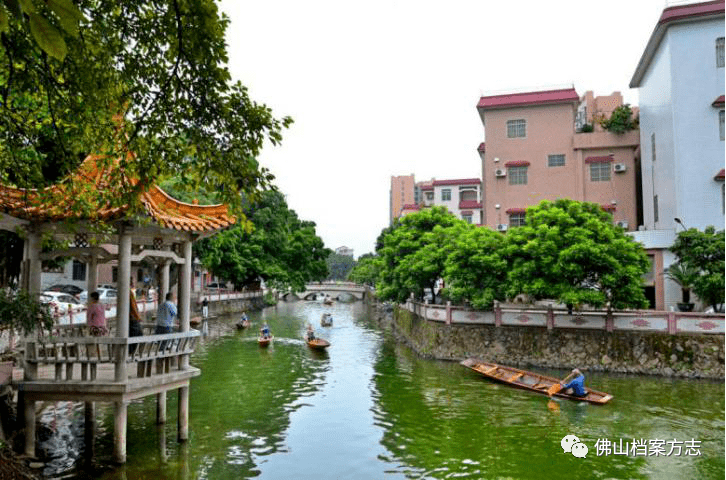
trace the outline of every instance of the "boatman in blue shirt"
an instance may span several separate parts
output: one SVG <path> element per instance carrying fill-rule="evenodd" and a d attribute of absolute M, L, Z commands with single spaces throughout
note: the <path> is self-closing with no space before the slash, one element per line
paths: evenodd
<path fill-rule="evenodd" d="M 155 332 L 157 334 L 166 334 L 171 333 L 175 318 L 177 315 L 177 310 L 175 305 L 173 302 L 173 292 L 167 292 L 164 303 L 160 305 L 157 311 L 156 327 Z"/>
<path fill-rule="evenodd" d="M 575 377 L 570 381 L 562 385 L 562 389 L 564 390 L 564 393 L 575 396 L 579 397 L 583 397 L 587 395 L 587 392 L 584 387 L 584 382 L 585 378 L 579 369 L 576 368 L 572 370 L 572 374 Z"/>

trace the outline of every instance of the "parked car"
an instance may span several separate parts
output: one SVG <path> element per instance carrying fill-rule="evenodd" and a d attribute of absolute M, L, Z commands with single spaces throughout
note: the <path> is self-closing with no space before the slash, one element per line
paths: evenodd
<path fill-rule="evenodd" d="M 53 313 L 56 309 L 59 314 L 64 315 L 71 311 L 76 312 L 85 309 L 84 305 L 73 296 L 67 293 L 51 291 L 46 291 L 41 293 L 40 298 L 41 303 L 49 304 Z"/>
<path fill-rule="evenodd" d="M 99 302 L 103 304 L 116 304 L 117 300 L 117 290 L 113 289 L 103 288 L 99 288 L 96 290 L 99 294 Z M 79 295 L 80 301 L 84 304 L 88 302 L 88 291 L 84 290 Z"/>
<path fill-rule="evenodd" d="M 75 285 L 67 284 L 56 284 L 47 288 L 46 291 L 59 292 L 65 293 L 70 295 L 75 296 L 82 292 L 83 289 Z"/>
<path fill-rule="evenodd" d="M 220 283 L 214 282 L 209 284 L 205 287 L 208 289 L 225 289 L 227 288 L 226 283 Z"/>

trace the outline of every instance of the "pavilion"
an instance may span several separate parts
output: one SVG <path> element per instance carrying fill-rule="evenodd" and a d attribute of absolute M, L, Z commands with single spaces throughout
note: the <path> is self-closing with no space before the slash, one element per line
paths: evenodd
<path fill-rule="evenodd" d="M 153 394 L 157 395 L 157 421 L 162 424 L 166 419 L 166 391 L 179 390 L 178 436 L 180 441 L 188 439 L 189 380 L 201 371 L 188 363 L 199 337 L 199 332 L 190 328 L 190 295 L 192 275 L 192 243 L 197 239 L 210 235 L 235 223 L 226 205 L 205 206 L 177 201 L 156 185 L 145 186 L 119 168 L 119 160 L 90 154 L 75 172 L 53 186 L 36 190 L 0 185 L 0 229 L 20 232 L 25 238 L 20 287 L 35 295 L 41 291 L 41 260 L 58 256 L 73 257 L 88 264 L 87 290 L 92 293 L 97 287 L 97 264 L 114 260 L 118 262 L 118 297 L 116 327 L 108 337 L 90 337 L 84 327 L 56 328 L 52 336 L 40 335 L 25 339 L 24 380 L 18 384 L 20 412 L 25 412 L 25 453 L 33 458 L 35 451 L 35 401 L 84 401 L 86 406 L 86 433 L 94 431 L 95 401 L 113 402 L 114 406 L 114 460 L 120 463 L 126 462 L 127 407 L 130 401 Z M 144 335 L 129 338 L 129 310 L 131 261 L 152 260 L 162 267 L 160 299 L 169 291 L 170 263 L 180 264 L 178 304 L 179 331 L 163 335 L 153 335 L 153 325 L 144 325 Z M 59 240 L 66 240 L 71 247 L 41 254 L 41 236 L 49 234 Z M 139 201 L 120 205 L 108 200 L 93 200 L 93 191 L 109 194 L 98 198 L 118 198 L 121 191 L 129 192 Z M 118 244 L 118 253 L 108 252 L 102 244 Z M 78 199 L 87 198 L 85 206 Z"/>

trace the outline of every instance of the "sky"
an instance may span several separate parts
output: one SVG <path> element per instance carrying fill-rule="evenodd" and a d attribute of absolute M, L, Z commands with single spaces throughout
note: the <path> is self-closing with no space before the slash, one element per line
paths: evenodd
<path fill-rule="evenodd" d="M 390 176 L 415 174 L 416 181 L 481 177 L 481 162 L 476 149 L 486 136 L 475 106 L 481 95 L 574 86 L 580 96 L 590 89 L 598 96 L 620 91 L 631 106 L 638 103 L 637 90 L 627 86 L 665 4 L 664 0 L 552 1 L 451 0 L 443 1 L 409 0 L 221 0 L 220 8 L 231 20 L 227 35 L 230 74 L 248 88 L 252 100 L 269 105 L 276 117 L 291 116 L 295 123 L 283 133 L 282 145 L 267 145 L 258 160 L 276 176 L 275 183 L 301 219 L 316 221 L 317 233 L 331 249 L 344 245 L 354 249 L 356 257 L 374 250 L 376 238 L 389 222 Z"/>

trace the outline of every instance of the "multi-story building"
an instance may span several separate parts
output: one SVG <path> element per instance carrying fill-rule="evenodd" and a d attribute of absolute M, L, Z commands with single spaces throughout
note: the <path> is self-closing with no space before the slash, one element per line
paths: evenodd
<path fill-rule="evenodd" d="M 525 223 L 525 208 L 543 201 L 564 198 L 598 203 L 606 210 L 612 213 L 614 221 L 627 230 L 635 229 L 638 225 L 636 194 L 637 152 L 639 140 L 638 130 L 617 134 L 604 131 L 597 122 L 599 117 L 608 115 L 622 103 L 622 96 L 617 92 L 607 97 L 595 97 L 589 91 L 581 99 L 574 88 L 495 95 L 481 97 L 477 107 L 486 135 L 486 142 L 479 145 L 478 150 L 482 163 L 483 194 L 482 199 L 482 224 L 502 231 Z"/>
<path fill-rule="evenodd" d="M 643 243 L 651 256 L 653 265 L 651 290 L 657 309 L 668 308 L 680 301 L 680 288 L 662 274 L 675 259 L 668 249 L 673 243 L 678 229 L 682 227 L 702 229 L 709 225 L 724 229 L 724 0 L 700 3 L 674 6 L 664 9 L 652 33 L 630 82 L 630 87 L 639 89 L 642 166 L 643 230 L 635 233 L 634 237 Z"/>
<path fill-rule="evenodd" d="M 335 249 L 335 253 L 339 255 L 354 257 L 354 249 L 350 248 L 346 246 L 342 246 Z"/>
<path fill-rule="evenodd" d="M 481 224 L 481 180 L 477 178 L 466 179 L 434 180 L 427 182 L 423 182 L 418 186 L 422 192 L 423 199 L 422 204 L 425 206 L 444 206 L 458 218 L 474 224 Z"/>
<path fill-rule="evenodd" d="M 409 175 L 397 176 L 391 176 L 390 201 L 390 208 L 389 223 L 392 224 L 395 219 L 401 216 L 404 205 L 410 205 L 419 203 L 415 198 L 415 179 L 413 174 Z"/>

